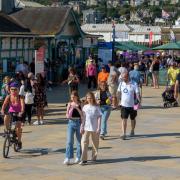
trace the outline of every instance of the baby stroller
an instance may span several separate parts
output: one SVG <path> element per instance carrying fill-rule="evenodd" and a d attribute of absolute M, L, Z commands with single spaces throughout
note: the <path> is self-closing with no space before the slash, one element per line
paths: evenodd
<path fill-rule="evenodd" d="M 177 107 L 178 105 L 178 104 L 175 98 L 174 97 L 174 86 L 169 87 L 167 86 L 166 85 L 166 90 L 162 93 L 163 103 L 164 101 L 164 106 L 165 108 L 170 107 Z"/>

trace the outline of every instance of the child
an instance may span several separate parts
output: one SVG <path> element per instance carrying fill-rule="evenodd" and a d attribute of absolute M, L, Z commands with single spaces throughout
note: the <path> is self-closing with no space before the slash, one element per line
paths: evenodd
<path fill-rule="evenodd" d="M 32 88 L 26 88 L 25 91 L 25 120 L 27 115 L 28 119 L 28 122 L 30 126 L 31 124 L 32 110 L 32 109 L 34 102 L 34 94 L 32 92 Z"/>
<path fill-rule="evenodd" d="M 99 137 L 101 125 L 101 111 L 99 107 L 96 102 L 94 94 L 92 92 L 88 92 L 90 93 L 87 93 L 86 98 L 87 103 L 83 108 L 83 121 L 81 127 L 81 133 L 83 134 L 81 143 L 82 151 L 82 155 L 81 162 L 78 164 L 83 165 L 87 163 L 87 154 L 89 142 L 89 137 L 91 134 L 92 143 L 93 147 L 92 148 L 92 161 L 96 161 L 99 144 Z"/>
<path fill-rule="evenodd" d="M 64 164 L 68 165 L 73 163 L 72 160 L 72 159 L 74 156 L 73 150 L 74 138 L 74 132 L 76 135 L 76 159 L 74 162 L 74 163 L 78 163 L 80 162 L 81 154 L 81 138 L 80 129 L 82 116 L 81 103 L 77 91 L 72 91 L 71 96 L 71 101 L 68 103 L 67 108 L 66 116 L 68 119 L 67 137 L 66 153 L 66 157 L 64 161 Z"/>

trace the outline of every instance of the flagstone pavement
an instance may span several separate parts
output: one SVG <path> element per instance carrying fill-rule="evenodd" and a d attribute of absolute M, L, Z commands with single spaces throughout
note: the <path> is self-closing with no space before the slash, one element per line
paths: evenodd
<path fill-rule="evenodd" d="M 157 180 L 171 180 L 180 179 L 180 107 L 163 109 L 161 94 L 163 90 L 163 86 L 159 90 L 148 87 L 143 87 L 143 104 L 142 109 L 139 110 L 137 119 L 136 136 L 124 141 L 120 139 L 121 128 L 120 111 L 112 111 L 108 124 L 108 135 L 104 141 L 100 140 L 98 159 L 96 164 L 89 164 L 84 166 L 76 165 L 67 166 L 62 164 L 65 156 L 66 135 L 67 121 L 65 118 L 65 105 L 68 100 L 68 88 L 64 86 L 62 87 L 55 87 L 48 95 L 49 106 L 46 108 L 45 125 L 39 126 L 31 126 L 25 125 L 23 128 L 23 149 L 18 153 L 13 152 L 12 147 L 9 156 L 6 160 L 2 156 L 3 138 L 0 136 L 0 180 L 22 180 L 37 180 L 41 179 L 48 180 L 57 180 L 61 179 L 68 180 L 84 179 L 88 180 L 100 179 L 98 180 L 110 179 L 114 180 L 118 179 L 127 180 Z M 80 89 L 80 95 L 84 96 L 87 90 L 85 86 L 81 84 Z M 130 121 L 128 121 L 128 132 L 130 132 Z M 2 136 L 3 127 L 0 127 L 0 132 Z"/>

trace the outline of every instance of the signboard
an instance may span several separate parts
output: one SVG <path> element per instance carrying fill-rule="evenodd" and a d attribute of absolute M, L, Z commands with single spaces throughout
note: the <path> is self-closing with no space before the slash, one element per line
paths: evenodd
<path fill-rule="evenodd" d="M 112 42 L 98 42 L 98 47 L 104 49 L 102 48 L 106 49 L 104 48 L 111 49 L 112 49 Z"/>
<path fill-rule="evenodd" d="M 103 62 L 103 64 L 107 64 L 109 63 L 107 62 L 112 60 L 112 49 L 98 49 L 98 57 L 99 59 L 100 57 Z"/>
<path fill-rule="evenodd" d="M 45 52 L 45 48 L 43 47 L 41 47 L 37 50 L 35 50 L 35 74 L 44 72 L 44 66 Z"/>

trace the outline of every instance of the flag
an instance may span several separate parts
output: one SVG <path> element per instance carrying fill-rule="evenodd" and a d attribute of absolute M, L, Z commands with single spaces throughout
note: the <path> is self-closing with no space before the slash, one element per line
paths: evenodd
<path fill-rule="evenodd" d="M 153 33 L 152 30 L 149 34 L 149 47 L 153 46 L 152 45 L 153 37 Z"/>
<path fill-rule="evenodd" d="M 170 14 L 163 10 L 162 11 L 162 18 L 167 19 L 170 17 Z"/>
<path fill-rule="evenodd" d="M 172 29 L 170 29 L 170 40 L 171 42 L 175 42 L 176 40 L 175 34 L 174 33 Z"/>

